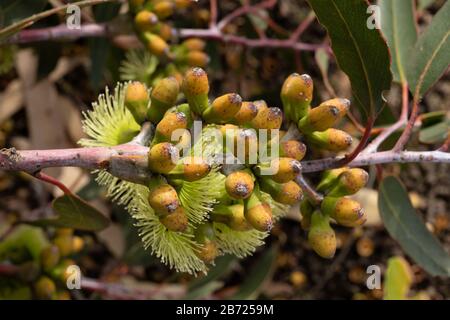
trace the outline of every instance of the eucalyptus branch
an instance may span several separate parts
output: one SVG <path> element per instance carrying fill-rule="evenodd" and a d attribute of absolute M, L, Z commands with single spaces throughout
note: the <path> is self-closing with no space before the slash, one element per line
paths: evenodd
<path fill-rule="evenodd" d="M 323 196 L 315 191 L 304 178 L 302 174 L 299 174 L 296 178 L 296 182 L 301 188 L 306 195 L 307 198 L 312 202 L 316 204 L 320 204 L 323 200 Z"/>
<path fill-rule="evenodd" d="M 61 11 L 67 10 L 69 7 L 74 5 L 79 7 L 90 6 L 102 3 L 112 2 L 118 0 L 86 0 L 72 3 L 62 6 L 51 9 L 31 16 L 15 23 L 0 30 L 0 39 L 19 31 L 20 30 L 30 26 L 36 22 L 57 13 Z"/>

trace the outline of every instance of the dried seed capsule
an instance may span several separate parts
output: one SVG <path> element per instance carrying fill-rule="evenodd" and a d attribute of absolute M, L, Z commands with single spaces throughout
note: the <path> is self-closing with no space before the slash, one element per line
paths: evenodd
<path fill-rule="evenodd" d="M 34 285 L 34 292 L 36 296 L 36 298 L 43 300 L 48 300 L 52 298 L 52 297 L 56 292 L 56 286 L 54 282 L 49 278 L 45 276 L 41 276 Z"/>
<path fill-rule="evenodd" d="M 61 258 L 72 254 L 73 253 L 73 249 L 72 236 L 57 236 L 57 237 L 53 239 L 53 244 L 58 247 Z"/>
<path fill-rule="evenodd" d="M 272 160 L 270 164 L 260 164 L 255 167 L 255 172 L 258 176 L 262 176 L 266 175 L 263 169 L 269 170 L 269 167 L 273 171 L 271 176 L 270 174 L 271 179 L 278 183 L 286 183 L 294 179 L 301 171 L 301 166 L 300 162 L 294 159 L 282 157 L 283 158 L 277 158 Z"/>
<path fill-rule="evenodd" d="M 331 128 L 324 131 L 320 132 L 319 131 L 313 132 L 307 135 L 308 141 L 320 148 L 335 152 L 346 151 L 352 144 L 353 140 L 351 136 L 344 131 L 332 128 Z"/>
<path fill-rule="evenodd" d="M 179 92 L 180 88 L 178 82 L 175 77 L 168 77 L 160 80 L 153 88 L 150 96 L 151 98 L 150 107 L 147 114 L 149 120 L 155 124 L 159 122 L 162 118 L 167 110 L 171 107 L 175 105 Z"/>
<path fill-rule="evenodd" d="M 208 98 L 209 88 L 208 78 L 206 72 L 202 69 L 197 67 L 188 70 L 183 80 L 182 86 L 182 90 L 190 106 L 194 112 L 198 114 L 202 114 L 205 109 L 209 106 Z"/>
<path fill-rule="evenodd" d="M 203 39 L 195 38 L 191 38 L 182 42 L 182 46 L 188 50 L 189 51 L 202 51 L 205 49 L 206 45 L 205 41 L 201 40 Z"/>
<path fill-rule="evenodd" d="M 137 123 L 139 124 L 145 121 L 149 99 L 148 91 L 145 85 L 137 81 L 128 84 L 126 88 L 125 103 L 126 108 L 130 111 Z"/>
<path fill-rule="evenodd" d="M 365 214 L 363 209 L 358 202 L 346 197 L 342 197 L 338 198 L 329 196 L 326 196 L 322 202 L 321 207 L 323 213 L 328 215 L 334 219 L 338 224 L 349 227 L 354 227 L 362 224 L 365 220 Z"/>
<path fill-rule="evenodd" d="M 260 186 L 262 190 L 270 194 L 275 201 L 285 204 L 292 205 L 300 201 L 303 197 L 303 193 L 301 189 L 294 181 L 290 181 L 282 184 L 278 183 L 267 177 L 262 177 L 260 180 Z"/>
<path fill-rule="evenodd" d="M 227 176 L 225 183 L 225 187 L 228 195 L 234 199 L 245 199 L 249 197 L 253 191 L 254 187 L 254 181 L 252 175 L 245 171 L 236 171 Z"/>
<path fill-rule="evenodd" d="M 341 167 L 343 168 L 338 168 L 325 171 L 322 174 L 321 180 L 317 187 L 317 191 L 325 192 L 326 191 L 336 183 L 340 174 L 348 170 L 350 168 L 346 167 Z"/>
<path fill-rule="evenodd" d="M 252 227 L 247 221 L 244 215 L 244 205 L 240 204 L 235 204 L 237 205 L 232 205 L 228 206 L 224 205 L 219 205 L 215 207 L 211 215 L 211 219 L 215 222 L 219 222 L 227 225 L 231 229 L 237 231 L 247 231 L 252 229 Z"/>
<path fill-rule="evenodd" d="M 253 102 L 243 101 L 241 107 L 238 112 L 234 115 L 233 119 L 236 124 L 243 125 L 249 123 L 252 119 L 256 117 L 258 110 L 256 106 Z"/>
<path fill-rule="evenodd" d="M 292 158 L 298 161 L 301 161 L 304 157 L 306 153 L 306 146 L 302 142 L 295 140 L 290 140 L 286 141 L 282 141 L 279 146 L 279 154 L 281 157 L 285 157 Z"/>
<path fill-rule="evenodd" d="M 169 53 L 169 46 L 165 40 L 159 36 L 155 34 L 149 32 L 145 32 L 147 33 L 144 33 L 144 38 L 148 49 L 151 53 L 156 55 L 159 56 L 168 55 Z"/>
<path fill-rule="evenodd" d="M 59 247 L 55 245 L 52 245 L 42 250 L 40 257 L 41 261 L 41 265 L 44 271 L 47 271 L 51 269 L 57 265 L 60 259 L 60 256 Z"/>
<path fill-rule="evenodd" d="M 158 18 L 153 12 L 146 10 L 142 10 L 136 15 L 134 20 L 136 26 L 138 30 L 143 32 L 148 31 L 150 31 L 158 22 Z"/>
<path fill-rule="evenodd" d="M 329 217 L 323 214 L 319 211 L 315 211 L 312 215 L 311 220 L 311 225 L 308 234 L 308 241 L 311 246 L 316 253 L 320 256 L 324 258 L 331 259 L 335 255 L 336 247 L 336 236 L 334 231 L 331 227 L 329 223 Z"/>
<path fill-rule="evenodd" d="M 199 225 L 195 231 L 195 238 L 198 243 L 202 244 L 202 246 L 196 254 L 201 260 L 208 264 L 212 263 L 219 254 L 219 251 L 217 245 L 214 240 L 215 238 L 215 234 L 214 229 L 211 223 L 207 222 L 205 224 Z"/>
<path fill-rule="evenodd" d="M 305 199 L 301 201 L 299 209 L 302 217 L 301 221 L 301 225 L 302 229 L 306 231 L 309 230 L 311 223 L 311 217 L 313 213 L 314 209 L 313 205 L 307 200 L 309 199 Z"/>
<path fill-rule="evenodd" d="M 210 61 L 210 60 L 209 56 L 205 53 L 201 51 L 189 51 L 183 59 L 184 60 L 185 60 L 188 65 L 192 67 L 203 67 L 207 66 Z"/>
<path fill-rule="evenodd" d="M 255 118 L 251 122 L 251 126 L 256 129 L 280 129 L 283 119 L 283 114 L 280 108 L 269 108 L 261 107 L 258 112 Z"/>
<path fill-rule="evenodd" d="M 175 5 L 173 2 L 169 1 L 160 1 L 153 6 L 153 11 L 157 16 L 160 19 L 165 19 L 173 14 Z"/>
<path fill-rule="evenodd" d="M 283 85 L 281 92 L 281 98 L 283 103 L 285 114 L 287 119 L 295 122 L 296 123 L 303 117 L 307 114 L 310 108 L 310 104 L 312 100 L 313 92 L 313 82 L 310 76 L 306 74 L 300 75 L 296 73 L 293 73 L 286 79 Z"/>
<path fill-rule="evenodd" d="M 150 191 L 148 197 L 148 201 L 150 205 L 158 216 L 164 216 L 169 215 L 175 212 L 181 205 L 176 190 L 170 185 L 163 182 L 160 178 L 156 178 L 151 180 L 149 187 Z"/>
<path fill-rule="evenodd" d="M 152 146 L 149 152 L 148 158 L 149 168 L 155 172 L 164 174 L 169 172 L 174 169 L 178 161 L 179 153 L 177 148 L 169 143 L 165 142 L 161 143 Z"/>
<path fill-rule="evenodd" d="M 328 194 L 329 196 L 338 197 L 355 194 L 357 192 L 366 185 L 369 177 L 368 173 L 362 169 L 358 168 L 353 168 L 344 172 L 339 176 L 338 180 L 334 186 L 333 186 Z"/>
<path fill-rule="evenodd" d="M 270 205 L 261 201 L 257 194 L 259 192 L 253 192 L 250 197 L 244 200 L 244 209 L 245 207 L 244 215 L 249 224 L 259 231 L 271 231 L 273 224 L 272 215 L 272 211 Z"/>
<path fill-rule="evenodd" d="M 186 129 L 188 125 L 188 120 L 185 114 L 181 112 L 172 112 L 168 111 L 161 120 L 156 127 L 155 134 L 152 144 L 163 142 L 172 141 L 172 134 L 177 130 L 182 129 Z"/>
<path fill-rule="evenodd" d="M 341 99 L 337 98 L 335 99 L 329 100 L 323 103 L 317 107 L 310 110 L 307 115 L 306 115 L 299 120 L 298 125 L 299 130 L 305 133 L 310 133 L 316 131 L 323 131 L 334 126 L 344 117 L 348 110 L 350 105 L 350 101 L 346 99 Z"/>
<path fill-rule="evenodd" d="M 211 170 L 211 166 L 203 158 L 194 156 L 190 156 L 184 158 L 178 163 L 176 167 L 166 174 L 172 179 L 180 179 L 191 182 L 199 180 L 203 178 L 208 175 Z"/>
<path fill-rule="evenodd" d="M 202 117 L 205 120 L 210 123 L 223 123 L 229 121 L 238 112 L 241 107 L 242 99 L 239 95 L 234 93 L 230 93 L 221 96 L 215 99 L 209 107 L 203 112 Z"/>
<path fill-rule="evenodd" d="M 159 218 L 161 223 L 169 230 L 176 232 L 184 232 L 188 226 L 188 219 L 183 207 L 179 206 L 175 211 L 168 215 L 162 216 Z"/>

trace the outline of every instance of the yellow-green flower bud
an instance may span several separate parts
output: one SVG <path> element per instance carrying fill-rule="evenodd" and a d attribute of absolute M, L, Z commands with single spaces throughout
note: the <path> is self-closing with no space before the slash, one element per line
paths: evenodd
<path fill-rule="evenodd" d="M 261 201 L 257 194 L 257 192 L 253 192 L 250 197 L 244 200 L 244 209 L 245 207 L 244 215 L 246 219 L 251 226 L 257 230 L 262 231 L 270 231 L 273 225 L 272 212 L 270 205 Z"/>
<path fill-rule="evenodd" d="M 281 109 L 273 107 L 274 108 L 267 108 L 262 105 L 259 109 L 257 114 L 255 118 L 253 118 L 251 122 L 251 126 L 256 129 L 280 129 L 283 119 L 283 114 Z"/>
<path fill-rule="evenodd" d="M 175 5 L 173 2 L 169 1 L 159 1 L 161 2 L 157 2 L 153 7 L 153 11 L 157 16 L 160 19 L 165 19 L 173 14 Z"/>
<path fill-rule="evenodd" d="M 350 168 L 346 167 L 341 167 L 343 168 L 338 168 L 325 171 L 322 174 L 321 180 L 317 186 L 317 191 L 324 192 L 326 191 L 336 183 L 340 174 L 348 170 Z"/>
<path fill-rule="evenodd" d="M 169 215 L 175 212 L 181 205 L 178 196 L 177 191 L 170 185 L 163 182 L 160 178 L 152 179 L 149 186 L 150 190 L 148 197 L 148 201 L 150 205 L 158 216 L 164 216 Z"/>
<path fill-rule="evenodd" d="M 257 159 L 258 147 L 258 138 L 255 130 L 251 129 L 237 129 L 235 139 L 235 144 L 234 148 L 233 153 L 238 158 L 241 163 L 252 164 L 256 163 Z"/>
<path fill-rule="evenodd" d="M 207 66 L 210 60 L 209 56 L 205 53 L 201 51 L 189 51 L 183 59 L 184 60 L 185 60 L 188 65 L 192 67 L 203 67 Z"/>
<path fill-rule="evenodd" d="M 41 265 L 44 270 L 47 271 L 56 266 L 58 263 L 60 259 L 60 254 L 58 246 L 54 245 L 50 245 L 50 246 L 42 250 L 40 257 L 41 261 Z"/>
<path fill-rule="evenodd" d="M 126 88 L 125 100 L 125 104 L 126 108 L 130 111 L 137 123 L 139 124 L 145 121 L 149 99 L 148 91 L 145 85 L 137 81 L 128 84 Z"/>
<path fill-rule="evenodd" d="M 165 113 L 168 109 L 175 105 L 179 92 L 180 88 L 177 80 L 173 77 L 168 77 L 160 80 L 153 88 L 150 95 L 151 99 L 150 107 L 147 114 L 148 118 L 151 122 L 156 124 L 161 120 Z"/>
<path fill-rule="evenodd" d="M 214 240 L 215 238 L 215 234 L 214 229 L 211 223 L 207 222 L 205 224 L 199 225 L 195 231 L 195 240 L 203 246 L 200 249 L 196 254 L 202 261 L 209 264 L 213 262 L 218 255 L 219 251 L 217 245 Z"/>
<path fill-rule="evenodd" d="M 173 212 L 171 214 L 159 217 L 161 223 L 169 230 L 176 232 L 183 232 L 187 229 L 188 225 L 188 219 L 183 207 L 180 206 Z"/>
<path fill-rule="evenodd" d="M 319 131 L 313 132 L 307 135 L 308 141 L 320 148 L 331 151 L 336 152 L 344 151 L 348 149 L 352 144 L 353 140 L 351 135 L 350 135 L 344 131 L 337 129 L 331 128 L 321 132 Z"/>
<path fill-rule="evenodd" d="M 151 147 L 148 157 L 149 169 L 155 172 L 164 174 L 169 173 L 173 169 L 174 169 L 178 161 L 179 156 L 179 152 L 177 148 L 173 145 L 169 143 L 165 142 L 161 143 L 155 145 Z"/>
<path fill-rule="evenodd" d="M 182 42 L 182 46 L 186 48 L 189 51 L 202 51 L 205 49 L 206 45 L 205 41 L 201 40 L 203 39 L 195 38 L 191 38 Z"/>
<path fill-rule="evenodd" d="M 298 161 L 301 161 L 304 157 L 306 153 L 306 146 L 302 142 L 295 140 L 287 140 L 289 141 L 284 141 L 280 142 L 279 149 L 279 154 L 281 157 L 285 157 L 292 158 Z"/>
<path fill-rule="evenodd" d="M 192 3 L 192 1 L 190 0 L 175 0 L 175 5 L 177 9 L 185 9 L 189 7 Z"/>
<path fill-rule="evenodd" d="M 143 10 L 139 12 L 138 12 L 134 19 L 137 29 L 142 32 L 149 31 L 158 23 L 158 17 L 152 12 L 147 10 Z"/>
<path fill-rule="evenodd" d="M 349 227 L 354 227 L 362 224 L 366 221 L 364 210 L 358 202 L 346 197 L 341 197 L 339 198 L 327 196 L 322 202 L 321 206 L 322 212 L 323 212 L 333 218 L 338 224 Z"/>
<path fill-rule="evenodd" d="M 225 181 L 225 187 L 228 194 L 231 198 L 236 199 L 245 199 L 249 197 L 253 191 L 254 187 L 254 181 L 252 175 L 245 171 L 237 171 L 228 175 Z"/>
<path fill-rule="evenodd" d="M 368 173 L 362 169 L 358 168 L 353 168 L 348 170 L 347 170 L 340 175 L 337 182 L 331 189 L 328 194 L 329 196 L 338 197 L 355 194 L 357 192 L 366 185 L 369 177 Z"/>
<path fill-rule="evenodd" d="M 78 252 L 82 251 L 85 245 L 85 243 L 84 239 L 78 236 L 73 236 L 72 239 L 72 243 L 73 251 L 74 253 L 78 253 Z"/>
<path fill-rule="evenodd" d="M 209 107 L 203 112 L 202 117 L 205 120 L 210 123 L 223 123 L 228 121 L 240 110 L 242 102 L 242 98 L 238 94 L 230 93 L 221 96 L 215 99 Z"/>
<path fill-rule="evenodd" d="M 145 32 L 147 33 L 144 33 L 144 37 L 146 44 L 147 49 L 153 54 L 159 56 L 168 55 L 169 53 L 169 46 L 165 40 L 159 36 L 155 34 L 149 32 Z"/>
<path fill-rule="evenodd" d="M 260 164 L 255 167 L 255 173 L 259 176 L 264 176 L 262 169 L 266 169 L 270 168 L 275 171 L 273 175 L 268 176 L 273 180 L 278 183 L 286 183 L 294 179 L 301 171 L 301 166 L 300 162 L 296 160 L 291 158 L 282 157 L 278 158 L 272 160 L 270 164 Z"/>
<path fill-rule="evenodd" d="M 64 257 L 72 254 L 73 253 L 73 249 L 72 236 L 57 236 L 57 237 L 53 239 L 53 244 L 58 247 L 60 255 L 60 257 Z"/>
<path fill-rule="evenodd" d="M 188 121 L 187 117 L 184 113 L 180 112 L 172 112 L 168 111 L 161 120 L 156 127 L 155 134 L 152 144 L 163 142 L 170 142 L 172 139 L 172 133 L 176 130 L 182 129 L 186 129 L 188 125 Z"/>
<path fill-rule="evenodd" d="M 337 242 L 335 232 L 331 227 L 329 221 L 329 217 L 323 214 L 319 211 L 315 211 L 312 215 L 311 220 L 311 225 L 308 234 L 308 241 L 311 246 L 316 253 L 320 256 L 327 259 L 331 259 L 335 254 Z"/>
<path fill-rule="evenodd" d="M 244 204 L 237 204 L 233 205 L 228 205 L 230 206 L 222 205 L 215 206 L 210 218 L 215 222 L 219 222 L 227 225 L 231 229 L 237 231 L 247 231 L 252 229 L 252 226 L 249 224 L 244 215 Z"/>
<path fill-rule="evenodd" d="M 258 112 L 257 108 L 253 102 L 243 101 L 241 107 L 237 113 L 235 114 L 232 121 L 240 125 L 243 125 L 248 123 L 255 118 Z"/>
<path fill-rule="evenodd" d="M 43 300 L 50 300 L 56 292 L 56 286 L 54 282 L 49 278 L 45 276 L 41 276 L 34 285 L 34 291 L 36 298 Z"/>
<path fill-rule="evenodd" d="M 303 195 L 302 189 L 293 181 L 291 181 L 282 184 L 278 183 L 267 177 L 262 177 L 260 180 L 260 184 L 261 190 L 265 191 L 265 192 L 270 194 L 275 201 L 285 204 L 292 205 L 298 202 L 302 199 Z"/>
<path fill-rule="evenodd" d="M 182 85 L 182 90 L 190 106 L 195 113 L 201 115 L 205 109 L 209 106 L 208 98 L 209 88 L 208 78 L 206 72 L 202 69 L 198 67 L 187 70 Z"/>
<path fill-rule="evenodd" d="M 299 130 L 305 133 L 310 133 L 316 131 L 323 131 L 332 127 L 333 127 L 344 117 L 348 110 L 350 105 L 350 101 L 346 99 L 341 99 L 337 98 L 335 99 L 329 100 L 323 103 L 317 107 L 310 110 L 307 115 L 306 115 L 299 120 L 298 125 Z"/>
<path fill-rule="evenodd" d="M 175 33 L 175 32 L 171 25 L 170 25 L 166 23 L 158 22 L 155 26 L 154 25 L 150 31 L 149 29 L 150 32 L 155 34 L 161 37 L 163 40 L 168 41 L 172 39 L 174 37 Z"/>
<path fill-rule="evenodd" d="M 199 180 L 203 178 L 209 174 L 211 167 L 203 158 L 194 156 L 189 156 L 180 160 L 176 167 L 167 174 L 170 179 L 180 179 L 191 182 Z"/>
<path fill-rule="evenodd" d="M 285 114 L 287 119 L 295 122 L 296 123 L 303 117 L 307 114 L 310 108 L 310 104 L 312 100 L 313 92 L 313 82 L 310 76 L 306 74 L 300 75 L 296 73 L 293 73 L 286 79 L 283 85 L 281 92 L 281 98 L 283 103 L 284 109 Z"/>

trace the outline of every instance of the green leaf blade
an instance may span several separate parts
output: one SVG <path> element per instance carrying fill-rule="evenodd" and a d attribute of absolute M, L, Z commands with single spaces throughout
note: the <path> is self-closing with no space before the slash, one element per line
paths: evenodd
<path fill-rule="evenodd" d="M 49 226 L 70 228 L 87 231 L 99 231 L 107 227 L 111 221 L 107 218 L 96 209 L 82 199 L 75 195 L 63 195 L 53 201 L 52 206 L 57 215 L 54 217 L 36 220 L 27 222 L 30 224 L 41 226 Z"/>
<path fill-rule="evenodd" d="M 417 40 L 417 28 L 414 13 L 414 0 L 408 0 L 396 1 L 388 0 L 380 0 L 378 3 L 381 10 L 380 14 L 382 31 L 386 39 L 391 52 L 392 60 L 391 70 L 394 76 L 394 81 L 405 83 L 407 82 L 406 74 L 407 62 L 411 55 L 411 50 L 414 46 Z"/>
<path fill-rule="evenodd" d="M 426 228 L 423 222 L 416 213 L 405 189 L 397 178 L 391 176 L 385 178 L 381 184 L 379 192 L 378 204 L 381 216 L 386 228 L 389 233 L 401 246 L 409 256 L 429 273 L 434 276 L 450 276 L 450 256 L 443 248 L 438 241 Z"/>
<path fill-rule="evenodd" d="M 392 78 L 390 67 L 390 59 L 388 47 L 379 30 L 367 28 L 367 22 L 370 16 L 367 14 L 368 4 L 365 0 L 350 0 L 346 1 L 328 0 L 308 0 L 320 22 L 326 29 L 331 39 L 333 51 L 340 67 L 350 78 L 355 103 L 364 117 L 375 117 L 380 111 L 384 104 L 382 96 L 383 91 L 390 89 Z"/>
<path fill-rule="evenodd" d="M 416 44 L 411 52 L 413 56 L 408 60 L 407 75 L 412 93 L 415 95 L 423 96 L 442 75 L 448 68 L 450 61 L 450 41 L 449 37 L 450 33 L 450 3 L 448 0 L 434 17 L 431 23 L 423 33 L 419 37 Z"/>

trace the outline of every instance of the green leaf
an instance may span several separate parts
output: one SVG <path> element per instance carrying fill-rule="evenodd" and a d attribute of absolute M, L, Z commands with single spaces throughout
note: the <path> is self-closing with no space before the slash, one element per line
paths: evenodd
<path fill-rule="evenodd" d="M 36 220 L 34 221 L 26 221 L 27 223 L 40 226 L 49 226 L 69 228 L 88 231 L 99 231 L 107 227 L 111 221 L 96 209 L 82 199 L 75 195 L 64 195 L 53 200 L 52 207 L 57 214 L 55 217 Z"/>
<path fill-rule="evenodd" d="M 390 88 L 392 77 L 390 69 L 390 60 L 388 47 L 379 30 L 375 28 L 369 29 L 367 25 L 370 17 L 367 13 L 368 5 L 365 0 L 308 0 L 320 23 L 326 28 L 331 39 L 333 50 L 340 68 L 349 76 L 352 87 L 354 102 L 363 116 L 374 117 L 379 113 L 383 106 L 382 92 Z"/>
<path fill-rule="evenodd" d="M 449 134 L 450 130 L 450 121 L 444 121 L 437 124 L 421 129 L 419 133 L 419 140 L 421 143 L 428 144 L 435 144 L 437 143 L 444 142 L 447 138 Z"/>
<path fill-rule="evenodd" d="M 384 288 L 384 300 L 406 300 L 413 279 L 412 272 L 409 265 L 405 259 L 401 257 L 393 257 L 388 260 L 388 264 L 385 277 Z"/>
<path fill-rule="evenodd" d="M 441 76 L 449 66 L 450 46 L 449 36 L 450 34 L 450 1 L 447 1 L 434 17 L 431 23 L 423 33 L 419 37 L 415 46 L 410 52 L 411 56 L 408 60 L 407 76 L 410 86 L 411 92 L 415 95 L 423 96 Z"/>
<path fill-rule="evenodd" d="M 262 287 L 265 283 L 272 275 L 274 268 L 278 250 L 277 250 L 276 246 L 272 246 L 269 250 L 265 252 L 261 258 L 257 261 L 255 266 L 250 272 L 246 273 L 246 277 L 244 281 L 240 287 L 237 293 L 230 298 L 234 300 L 247 299 L 256 299 L 258 296 Z"/>
<path fill-rule="evenodd" d="M 406 74 L 407 62 L 411 54 L 411 48 L 415 45 L 417 38 L 417 28 L 414 15 L 414 0 L 404 0 L 400 1 L 386 0 L 380 0 L 378 3 L 381 9 L 380 15 L 382 32 L 386 38 L 392 57 L 392 62 L 391 69 L 393 73 L 395 82 L 406 83 L 407 81 Z"/>
<path fill-rule="evenodd" d="M 385 178 L 381 184 L 379 192 L 378 204 L 381 216 L 384 222 L 386 228 L 390 235 L 400 244 L 403 249 L 412 259 L 429 273 L 434 276 L 450 276 L 450 257 L 437 240 L 427 229 L 424 223 L 415 212 L 407 193 L 401 183 L 397 178 L 391 176 Z"/>
<path fill-rule="evenodd" d="M 436 0 L 418 0 L 418 8 L 419 10 L 423 10 L 427 8 L 432 5 L 435 1 Z"/>

